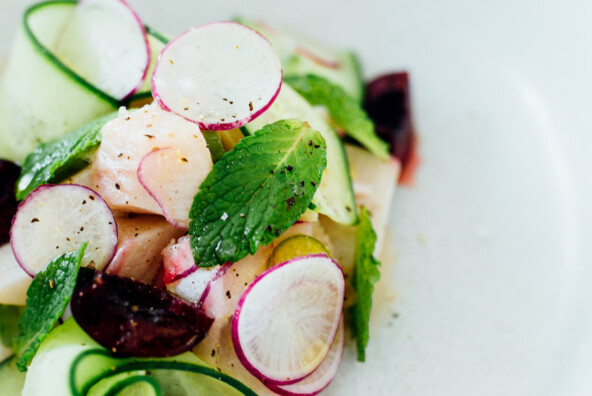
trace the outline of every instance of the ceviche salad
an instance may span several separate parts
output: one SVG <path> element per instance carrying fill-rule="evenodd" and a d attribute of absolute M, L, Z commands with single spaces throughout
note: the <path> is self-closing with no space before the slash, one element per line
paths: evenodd
<path fill-rule="evenodd" d="M 378 255 L 382 249 L 390 205 L 402 165 L 413 162 L 414 136 L 409 114 L 407 74 L 388 74 L 364 86 L 356 57 L 351 52 L 331 49 L 279 27 L 248 19 L 199 25 L 174 38 L 146 26 L 123 0 L 58 0 L 30 6 L 5 63 L 0 86 L 0 370 L 0 395 L 313 395 L 322 392 L 337 374 L 346 342 L 356 348 L 359 362 L 365 360 L 374 285 L 380 277 Z"/>

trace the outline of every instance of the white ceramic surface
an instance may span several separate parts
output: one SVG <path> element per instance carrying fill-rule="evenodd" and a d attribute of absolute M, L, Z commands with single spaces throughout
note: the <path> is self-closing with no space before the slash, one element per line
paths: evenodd
<path fill-rule="evenodd" d="M 384 275 L 385 283 L 394 284 L 396 301 L 380 305 L 381 312 L 374 322 L 366 364 L 355 363 L 353 349 L 347 352 L 340 375 L 325 394 L 334 395 L 592 395 L 592 233 L 592 155 L 592 1 L 505 0 L 487 1 L 452 0 L 445 2 L 423 0 L 407 1 L 301 0 L 297 2 L 275 1 L 180 1 L 130 0 L 148 24 L 176 34 L 192 25 L 242 14 L 283 22 L 332 44 L 352 47 L 360 53 L 368 77 L 406 67 L 411 73 L 415 118 L 421 137 L 422 164 L 414 188 L 400 188 L 391 219 L 397 255 L 395 267 Z M 0 53 L 6 53 L 24 7 L 31 1 L 0 0 Z"/>

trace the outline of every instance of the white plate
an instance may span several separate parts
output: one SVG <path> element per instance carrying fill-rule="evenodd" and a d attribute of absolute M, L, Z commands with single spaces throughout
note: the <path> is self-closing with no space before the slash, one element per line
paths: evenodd
<path fill-rule="evenodd" d="M 383 276 L 396 290 L 396 301 L 379 305 L 381 312 L 374 322 L 366 364 L 355 363 L 352 349 L 347 352 L 340 375 L 326 393 L 338 395 L 592 395 L 592 155 L 592 2 L 576 1 L 501 0 L 488 2 L 454 0 L 443 2 L 423 0 L 407 1 L 301 0 L 297 2 L 274 1 L 182 1 L 130 0 L 148 24 L 175 34 L 192 25 L 243 14 L 285 23 L 334 44 L 350 46 L 360 53 L 368 76 L 404 67 L 411 71 L 414 116 L 421 135 L 422 164 L 414 188 L 400 188 L 392 217 L 397 258 L 395 268 Z M 27 1 L 0 0 L 0 51 L 5 54 Z"/>

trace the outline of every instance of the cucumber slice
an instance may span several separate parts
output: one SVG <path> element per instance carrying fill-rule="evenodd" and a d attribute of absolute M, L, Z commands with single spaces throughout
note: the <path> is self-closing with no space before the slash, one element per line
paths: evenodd
<path fill-rule="evenodd" d="M 355 54 L 349 51 L 337 50 L 330 48 L 287 29 L 269 25 L 269 24 L 244 18 L 236 18 L 238 22 L 258 31 L 271 42 L 279 57 L 284 71 L 284 76 L 313 74 L 322 77 L 340 86 L 349 94 L 361 103 L 363 98 L 364 86 L 359 62 Z"/>
<path fill-rule="evenodd" d="M 162 50 L 169 41 L 170 39 L 165 35 L 148 26 L 145 26 L 148 36 L 148 41 L 151 52 L 151 62 L 145 79 L 142 85 L 134 95 L 130 99 L 130 103 L 143 99 L 152 97 L 151 88 L 151 77 L 153 72 L 159 55 Z"/>
<path fill-rule="evenodd" d="M 225 395 L 236 396 L 241 395 L 256 396 L 254 392 L 238 381 L 207 366 L 190 351 L 172 358 L 154 359 L 114 358 L 106 349 L 102 348 L 79 327 L 77 323 L 71 318 L 51 332 L 42 344 L 28 369 L 22 396 L 34 396 L 46 394 L 49 388 L 53 396 L 106 395 L 160 395 L 164 394 L 185 395 Z"/>
<path fill-rule="evenodd" d="M 143 83 L 150 64 L 151 53 L 145 28 L 138 15 L 124 0 L 85 0 L 78 3 L 72 16 L 61 32 L 59 41 L 54 49 L 54 55 L 77 74 L 97 88 L 118 100 L 124 100 L 132 96 Z"/>
<path fill-rule="evenodd" d="M 148 375 L 142 370 L 138 370 L 119 374 L 103 379 L 89 389 L 87 396 L 162 396 L 158 382 Z"/>
<path fill-rule="evenodd" d="M 0 158 L 6 158 L 21 163 L 27 154 L 33 150 L 39 143 L 54 139 L 90 121 L 115 110 L 117 101 L 93 87 L 66 67 L 52 54 L 51 49 L 55 46 L 62 28 L 72 14 L 76 3 L 72 1 L 58 1 L 38 4 L 26 10 L 22 27 L 18 33 L 6 67 L 0 101 L 1 112 L 0 117 Z"/>
<path fill-rule="evenodd" d="M 352 187 L 349 165 L 342 142 L 335 131 L 316 111 L 311 105 L 287 84 L 283 84 L 279 95 L 270 108 L 256 119 L 242 128 L 243 133 L 252 134 L 267 124 L 280 120 L 294 118 L 307 122 L 324 137 L 327 145 L 327 166 L 320 185 L 312 201 L 315 210 L 329 217 L 338 223 L 347 225 L 356 223 L 357 219 L 356 204 Z"/>
<path fill-rule="evenodd" d="M 25 379 L 25 373 L 19 371 L 16 366 L 16 356 L 11 356 L 0 363 L 0 395 L 20 395 L 24 385 Z"/>

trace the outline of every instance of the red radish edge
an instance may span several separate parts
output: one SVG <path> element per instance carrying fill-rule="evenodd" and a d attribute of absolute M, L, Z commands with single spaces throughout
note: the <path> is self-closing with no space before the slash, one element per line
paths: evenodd
<path fill-rule="evenodd" d="M 317 253 L 292 259 L 274 266 L 261 273 L 255 279 L 247 288 L 243 293 L 238 303 L 233 316 L 231 334 L 232 342 L 237 356 L 239 360 L 248 371 L 263 382 L 266 386 L 270 384 L 275 385 L 288 385 L 296 383 L 302 380 L 312 374 L 314 370 L 305 376 L 285 381 L 274 380 L 267 377 L 252 365 L 248 360 L 245 355 L 239 340 L 238 328 L 240 313 L 245 299 L 253 288 L 265 275 L 286 265 L 309 258 L 321 257 L 330 259 L 343 275 L 343 270 L 337 262 L 323 253 Z M 335 338 L 337 334 L 338 326 L 337 326 L 329 344 L 333 344 Z"/>
<path fill-rule="evenodd" d="M 16 260 L 19 265 L 23 270 L 26 273 L 32 278 L 34 278 L 36 274 L 33 274 L 29 271 L 26 268 L 21 262 L 18 256 L 14 245 L 13 236 L 13 227 L 18 213 L 20 208 L 26 204 L 32 197 L 32 193 L 35 191 L 41 191 L 49 188 L 53 185 L 41 185 L 34 190 L 18 205 L 16 214 L 13 217 L 11 223 L 10 235 L 10 239 L 11 249 Z M 114 251 L 113 255 L 116 253 Z"/>
<path fill-rule="evenodd" d="M 300 385 L 300 382 L 306 381 L 309 377 L 307 377 L 300 381 L 291 385 L 287 385 L 281 386 L 268 383 L 264 385 L 272 391 L 284 396 L 313 396 L 319 394 L 330 385 L 338 371 L 345 351 L 345 327 L 343 315 L 342 315 L 336 336 L 339 343 L 335 346 L 340 349 L 338 355 L 330 361 L 327 361 L 328 357 L 323 361 L 319 367 L 320 368 L 323 364 L 328 363 L 330 366 L 323 378 L 319 382 L 321 386 L 308 392 L 298 392 L 292 391 L 288 388 Z M 307 386 L 307 384 L 302 384 L 303 386 Z"/>
<path fill-rule="evenodd" d="M 166 282 L 165 282 L 167 285 L 188 276 L 197 270 L 199 268 L 196 266 L 194 266 L 190 268 L 175 276 Z"/>
<path fill-rule="evenodd" d="M 302 46 L 297 45 L 295 48 L 295 52 L 300 55 L 304 57 L 308 58 L 318 65 L 328 68 L 333 69 L 337 69 L 340 67 L 340 63 L 335 60 L 328 60 L 324 59 L 306 48 Z"/>
<path fill-rule="evenodd" d="M 36 191 L 42 191 L 59 185 L 46 184 L 38 187 L 34 190 L 18 205 L 17 209 L 17 213 L 13 218 L 11 222 L 10 239 L 11 249 L 17 262 L 24 272 L 28 274 L 32 278 L 34 278 L 36 274 L 33 274 L 29 271 L 26 268 L 22 263 L 16 251 L 13 240 L 13 234 L 12 230 L 20 207 L 25 205 L 29 200 L 33 199 L 34 195 L 32 194 Z M 94 194 L 108 207 L 108 206 L 102 197 L 96 192 L 88 187 L 76 184 L 70 184 L 67 186 L 76 186 L 81 187 L 89 191 Z M 110 257 L 104 268 L 105 270 L 109 265 L 116 253 L 118 244 L 115 244 Z M 117 222 L 113 220 L 113 227 L 116 235 L 118 235 L 118 229 Z"/>
<path fill-rule="evenodd" d="M 275 101 L 281 90 L 283 82 L 283 69 L 280 69 L 281 74 L 280 83 L 275 93 L 266 105 L 256 112 L 252 114 L 247 118 L 229 123 L 205 123 L 193 120 L 184 116 L 181 114 L 177 114 L 191 122 L 196 123 L 202 130 L 215 131 L 223 131 L 238 128 L 250 122 L 266 111 Z M 160 106 L 163 110 L 175 113 L 163 101 L 158 93 L 155 89 L 155 81 L 162 56 L 166 51 L 177 39 L 186 35 L 197 29 L 214 24 L 224 23 L 229 24 L 239 25 L 254 32 L 269 44 L 269 46 L 273 48 L 270 42 L 262 34 L 239 23 L 228 21 L 218 21 L 196 26 L 182 33 L 178 36 L 168 42 L 159 54 L 154 69 L 151 80 L 152 95 L 154 99 Z"/>
<path fill-rule="evenodd" d="M 211 278 L 199 299 L 197 303 L 198 307 L 202 307 L 211 289 L 211 285 L 217 280 L 224 276 L 232 266 L 235 263 L 227 262 L 219 268 L 216 274 Z"/>
<path fill-rule="evenodd" d="M 136 87 L 121 99 L 121 101 L 127 100 L 132 96 L 140 89 L 144 82 L 147 76 L 150 66 L 152 58 L 152 53 L 149 41 L 147 32 L 145 26 L 136 11 L 124 0 L 119 0 L 122 4 L 128 8 L 137 22 L 140 27 L 143 36 L 146 49 L 147 57 L 147 62 L 141 79 L 138 83 Z"/>
<path fill-rule="evenodd" d="M 129 10 L 131 14 L 138 24 L 142 33 L 146 51 L 147 56 L 147 60 L 145 68 L 141 78 L 133 89 L 122 98 L 118 99 L 121 103 L 129 99 L 140 89 L 144 82 L 146 78 L 148 71 L 150 67 L 152 56 L 147 32 L 145 26 L 136 11 L 124 0 L 116 0 Z M 78 5 L 82 4 L 86 2 L 86 0 L 83 0 L 78 3 Z"/>

